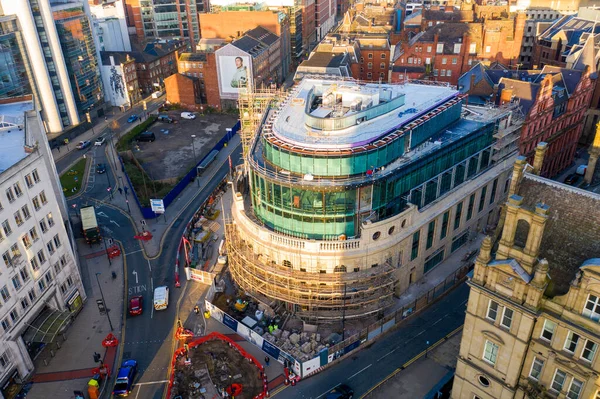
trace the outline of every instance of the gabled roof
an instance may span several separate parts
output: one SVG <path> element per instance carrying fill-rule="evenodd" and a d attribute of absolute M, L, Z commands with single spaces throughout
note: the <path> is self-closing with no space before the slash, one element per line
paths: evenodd
<path fill-rule="evenodd" d="M 512 95 L 519 99 L 521 107 L 524 113 L 527 114 L 537 99 L 537 95 L 540 88 L 540 84 L 528 82 L 507 78 L 501 78 L 499 84 L 499 93 L 503 90 L 512 90 Z"/>
<path fill-rule="evenodd" d="M 276 42 L 280 37 L 261 26 L 255 28 L 246 32 L 245 34 L 257 40 L 270 46 L 272 44 Z"/>
<path fill-rule="evenodd" d="M 581 79 L 583 72 L 571 69 L 562 68 L 553 66 L 547 66 L 542 69 L 541 74 L 538 78 L 536 82 L 540 82 L 546 74 L 561 75 L 560 77 L 563 85 L 568 91 L 569 95 L 574 92 L 578 84 Z"/>
<path fill-rule="evenodd" d="M 473 91 L 473 88 L 471 88 L 471 80 L 473 75 L 475 77 L 473 81 L 474 85 L 478 85 L 482 81 L 486 82 L 492 90 L 494 83 L 489 77 L 486 72 L 486 68 L 481 63 L 477 63 L 477 64 L 471 67 L 471 69 L 459 77 L 458 84 L 459 91 L 462 93 L 467 93 L 467 92 L 471 95 L 479 95 L 492 94 L 490 93 L 482 93 Z"/>
<path fill-rule="evenodd" d="M 511 267 L 511 268 L 524 282 L 528 283 L 532 280 L 532 276 L 528 274 L 518 262 L 517 260 L 513 259 L 507 259 L 505 260 L 495 260 L 488 263 L 488 267 L 495 267 L 502 266 L 506 265 Z"/>
<path fill-rule="evenodd" d="M 231 43 L 234 46 L 247 53 L 248 53 L 254 57 L 267 50 L 268 47 L 257 40 L 249 36 L 245 35 Z"/>

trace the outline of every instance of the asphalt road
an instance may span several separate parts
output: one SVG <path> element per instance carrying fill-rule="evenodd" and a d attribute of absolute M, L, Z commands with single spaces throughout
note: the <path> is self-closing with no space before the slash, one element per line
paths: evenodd
<path fill-rule="evenodd" d="M 93 145 L 84 150 L 78 150 L 74 149 L 79 140 L 77 139 L 70 143 L 67 147 L 71 150 L 69 154 L 65 156 L 55 163 L 59 174 L 84 154 L 86 154 L 93 149 Z M 139 122 L 135 122 L 132 124 L 128 124 L 127 119 L 133 114 L 141 115 L 143 111 L 142 105 L 141 103 L 136 105 L 131 109 L 124 113 L 120 113 L 116 119 L 121 127 L 121 133 Z M 99 136 L 107 134 L 109 130 L 107 124 L 107 123 L 102 122 L 93 128 L 94 134 L 92 140 L 93 141 Z M 164 98 L 155 99 L 147 100 L 147 112 L 149 113 L 155 111 L 164 102 Z"/>
<path fill-rule="evenodd" d="M 466 303 L 468 299 L 469 289 L 467 285 L 463 284 L 421 313 L 415 315 L 394 331 L 383 336 L 365 349 L 320 373 L 300 382 L 294 387 L 289 387 L 274 396 L 280 399 L 289 398 L 320 399 L 339 384 L 346 384 L 354 390 L 356 398 L 360 397 L 394 371 L 426 349 L 428 345 L 432 345 L 463 324 L 465 315 Z"/>
<path fill-rule="evenodd" d="M 134 359 L 138 361 L 138 375 L 135 388 L 131 394 L 132 398 L 157 399 L 162 398 L 168 377 L 167 373 L 171 358 L 173 337 L 179 297 L 184 291 L 186 280 L 181 280 L 182 288 L 174 288 L 174 267 L 177 248 L 185 226 L 202 203 L 206 200 L 229 170 L 228 160 L 222 163 L 212 180 L 200 178 L 200 187 L 195 197 L 175 221 L 166 233 L 161 255 L 156 260 L 147 260 L 143 255 L 139 241 L 133 238 L 136 232 L 129 219 L 120 211 L 96 201 L 102 199 L 109 203 L 107 189 L 109 182 L 114 185 L 114 176 L 106 159 L 105 146 L 93 148 L 87 153 L 93 160 L 93 169 L 88 178 L 88 184 L 82 196 L 68 202 L 70 206 L 75 203 L 78 207 L 95 204 L 98 222 L 104 237 L 119 240 L 123 245 L 127 269 L 127 304 L 131 296 L 142 295 L 144 302 L 144 313 L 139 316 L 126 316 L 123 360 Z M 154 287 L 168 285 L 170 292 L 169 305 L 166 310 L 154 311 L 152 303 Z M 95 174 L 96 163 L 106 163 L 106 174 Z M 231 160 L 237 164 L 241 158 L 241 146 L 237 146 Z M 79 231 L 80 226 L 76 226 L 74 230 Z M 105 247 L 99 246 L 98 251 Z"/>

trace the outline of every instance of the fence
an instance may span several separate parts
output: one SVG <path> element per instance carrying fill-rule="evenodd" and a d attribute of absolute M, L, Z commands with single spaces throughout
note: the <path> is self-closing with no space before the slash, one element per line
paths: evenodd
<path fill-rule="evenodd" d="M 233 127 L 231 131 L 226 134 L 212 149 L 207 155 L 200 160 L 182 179 L 169 193 L 167 193 L 163 199 L 165 210 L 176 198 L 197 176 L 196 167 L 202 163 L 205 158 L 209 156 L 212 150 L 218 150 L 219 151 L 224 148 L 229 141 L 240 129 L 240 122 L 238 121 Z M 153 219 L 158 217 L 161 215 L 153 212 L 151 208 L 146 206 L 142 206 L 135 190 L 132 190 L 134 198 L 142 213 L 143 219 Z M 134 187 L 131 182 L 125 170 L 122 158 L 119 155 L 119 160 L 121 164 L 121 168 L 126 177 L 130 187 Z"/>
<path fill-rule="evenodd" d="M 304 378 L 322 371 L 326 367 L 343 358 L 390 329 L 415 313 L 422 310 L 443 294 L 464 280 L 471 266 L 470 264 L 463 266 L 432 289 L 409 304 L 404 306 L 364 329 L 360 332 L 339 343 L 321 351 L 317 356 L 307 361 L 300 362 L 252 330 L 211 303 L 217 290 L 213 282 L 205 299 L 205 306 L 210 313 L 211 317 L 225 325 L 285 365 L 286 359 L 296 374 Z"/>

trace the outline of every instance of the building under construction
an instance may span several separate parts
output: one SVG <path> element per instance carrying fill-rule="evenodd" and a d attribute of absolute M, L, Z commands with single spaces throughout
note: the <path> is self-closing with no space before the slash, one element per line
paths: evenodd
<path fill-rule="evenodd" d="M 306 77 L 287 93 L 250 91 L 240 94 L 241 135 L 244 151 L 244 167 L 238 168 L 234 180 L 234 198 L 230 218 L 226 224 L 230 271 L 237 284 L 249 294 L 263 301 L 281 301 L 288 310 L 307 320 L 329 321 L 367 316 L 380 313 L 392 304 L 394 295 L 400 294 L 480 232 L 496 222 L 498 214 L 494 209 L 507 190 L 511 155 L 496 157 L 498 126 L 511 124 L 510 112 L 486 119 L 465 118 L 462 98 L 456 90 L 446 85 L 412 83 L 396 84 L 374 84 Z"/>

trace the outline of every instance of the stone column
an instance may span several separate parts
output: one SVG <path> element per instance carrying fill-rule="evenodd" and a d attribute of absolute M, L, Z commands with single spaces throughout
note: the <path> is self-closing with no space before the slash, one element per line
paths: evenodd
<path fill-rule="evenodd" d="M 546 152 L 548 148 L 548 144 L 544 142 L 539 142 L 535 150 L 535 153 L 533 165 L 533 173 L 537 175 L 540 175 L 542 169 L 544 157 Z"/>
<path fill-rule="evenodd" d="M 597 161 L 600 154 L 600 121 L 596 126 L 596 130 L 594 140 L 589 150 L 590 157 L 588 163 L 587 168 L 584 179 L 585 183 L 590 184 L 592 183 L 593 177 L 595 170 Z"/>

